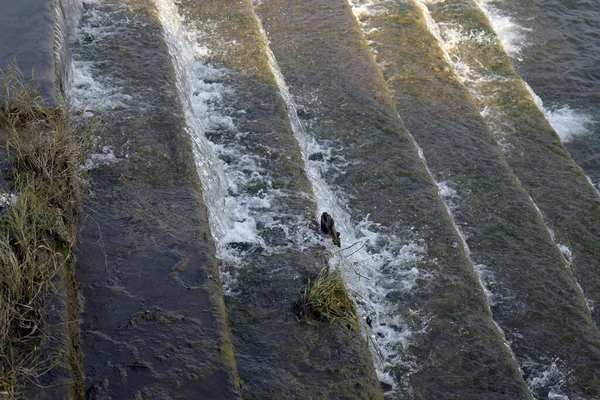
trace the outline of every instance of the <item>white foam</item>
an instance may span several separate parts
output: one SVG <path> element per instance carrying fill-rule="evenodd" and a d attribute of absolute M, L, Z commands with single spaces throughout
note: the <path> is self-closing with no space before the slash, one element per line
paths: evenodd
<path fill-rule="evenodd" d="M 174 3 L 169 1 L 155 1 L 159 13 L 159 17 L 164 29 L 166 40 L 178 74 L 178 87 L 183 101 L 189 133 L 194 142 L 194 152 L 197 170 L 203 186 L 203 194 L 210 216 L 211 232 L 217 245 L 217 256 L 222 259 L 230 259 L 234 256 L 227 251 L 225 240 L 236 241 L 260 242 L 256 232 L 256 222 L 247 215 L 248 203 L 243 201 L 237 209 L 235 199 L 228 197 L 228 190 L 238 194 L 240 182 L 244 178 L 235 171 L 229 171 L 229 177 L 225 171 L 228 166 L 217 157 L 219 153 L 228 153 L 235 156 L 236 152 L 210 142 L 204 134 L 220 126 L 229 129 L 235 129 L 230 117 L 221 113 L 216 106 L 222 99 L 222 91 L 230 90 L 223 85 L 210 82 L 227 74 L 226 70 L 215 68 L 203 61 L 210 51 L 200 44 L 199 38 L 203 33 L 197 29 L 188 29 L 183 18 L 179 14 Z M 251 160 L 246 160 L 246 164 L 252 164 Z"/>
<path fill-rule="evenodd" d="M 527 46 L 526 38 L 527 40 L 526 32 L 532 31 L 531 30 L 522 26 L 515 22 L 513 18 L 504 14 L 490 3 L 495 0 L 475 0 L 483 12 L 487 17 L 490 23 L 497 35 L 504 49 L 508 55 L 518 60 L 522 60 L 521 55 L 523 48 Z"/>
<path fill-rule="evenodd" d="M 527 89 L 537 106 L 542 112 L 560 138 L 563 143 L 567 143 L 578 137 L 587 135 L 591 133 L 593 124 L 599 122 L 586 112 L 571 109 L 569 105 L 546 107 L 541 99 L 528 84 L 525 84 Z"/>
<path fill-rule="evenodd" d="M 332 213 L 338 217 L 342 216 L 339 229 L 345 245 L 353 246 L 331 257 L 330 265 L 343 268 L 348 286 L 354 294 L 362 321 L 370 318 L 372 327 L 366 332 L 377 346 L 372 348 L 374 361 L 379 380 L 391 386 L 390 393 L 396 392 L 400 386 L 407 386 L 400 377 L 393 375 L 392 368 L 401 366 L 408 371 L 404 379 L 418 370 L 418 365 L 406 352 L 415 335 L 427 332 L 429 317 L 416 310 L 408 310 L 413 318 L 419 321 L 421 327 L 417 329 L 411 328 L 397 310 L 397 303 L 388 300 L 390 293 L 409 293 L 415 286 L 418 279 L 425 281 L 432 278 L 415 266 L 426 256 L 426 249 L 421 242 L 405 242 L 396 237 L 384 234 L 379 231 L 379 226 L 368 220 L 368 216 L 355 227 L 351 227 L 351 220 L 343 213 L 344 204 L 332 207 Z M 323 194 L 317 192 L 317 200 Z"/>
<path fill-rule="evenodd" d="M 372 0 L 365 1 L 355 0 L 349 0 L 350 6 L 351 4 L 353 14 L 361 25 L 364 25 L 363 20 L 367 17 L 372 17 L 377 16 L 384 15 L 388 13 L 388 9 L 384 5 L 386 1 Z"/>
<path fill-rule="evenodd" d="M 594 188 L 599 196 L 600 196 L 600 182 L 596 183 L 594 183 L 590 177 L 586 175 L 587 180 L 590 185 Z"/>
<path fill-rule="evenodd" d="M 74 113 L 83 113 L 84 117 L 93 117 L 97 111 L 107 111 L 127 107 L 127 102 L 131 100 L 131 96 L 122 93 L 119 83 L 102 71 L 98 62 L 79 60 L 79 54 L 74 53 L 71 65 L 71 83 L 69 93 L 69 100 Z M 80 25 L 75 28 L 71 40 L 71 48 L 75 44 L 81 47 L 86 40 L 104 40 L 117 32 L 117 28 L 111 23 L 107 14 L 101 10 L 93 7 L 87 7 L 80 18 Z M 91 5 L 95 3 L 84 2 Z"/>
<path fill-rule="evenodd" d="M 436 38 L 446 60 L 452 67 L 454 73 L 458 80 L 466 86 L 470 93 L 480 103 L 485 105 L 479 110 L 501 148 L 506 152 L 512 150 L 512 146 L 506 138 L 515 131 L 514 127 L 506 123 L 503 112 L 500 108 L 486 106 L 495 101 L 497 94 L 493 91 L 485 91 L 489 85 L 509 80 L 508 78 L 484 69 L 482 64 L 476 61 L 465 60 L 460 54 L 472 43 L 479 45 L 493 45 L 499 39 L 494 35 L 477 29 L 467 30 L 461 25 L 457 23 L 439 23 L 433 20 L 426 4 L 434 4 L 438 1 L 426 0 L 414 0 L 414 2 L 421 10 L 429 30 Z"/>
<path fill-rule="evenodd" d="M 590 134 L 592 125 L 596 122 L 592 116 L 586 112 L 572 109 L 568 104 L 545 107 L 540 99 L 528 85 L 526 86 L 536 103 L 558 135 L 563 143 L 567 143 L 580 136 Z M 523 48 L 527 46 L 527 41 L 526 32 L 531 31 L 515 23 L 513 19 L 503 14 L 497 8 L 490 4 L 492 0 L 476 0 L 476 2 L 487 17 L 495 31 L 503 47 L 509 56 L 518 60 L 522 61 L 521 53 Z"/>
<path fill-rule="evenodd" d="M 11 206 L 17 203 L 18 198 L 15 194 L 4 192 L 0 192 L 0 206 L 2 207 Z"/>
<path fill-rule="evenodd" d="M 488 104 L 493 101 L 496 94 L 492 92 L 487 94 L 481 88 L 487 84 L 506 81 L 506 78 L 489 71 L 483 70 L 479 64 L 474 64 L 462 59 L 461 50 L 465 44 L 474 43 L 481 45 L 491 45 L 495 42 L 496 37 L 485 32 L 475 29 L 468 31 L 460 24 L 452 23 L 437 23 L 432 17 L 426 4 L 434 4 L 440 2 L 431 0 L 414 0 L 414 4 L 420 8 L 429 30 L 437 40 L 445 59 L 452 68 L 454 74 L 460 82 L 464 84 L 472 96 L 483 104 Z M 485 106 L 479 111 L 489 128 L 494 135 L 500 147 L 505 151 L 509 151 L 512 147 L 506 139 L 507 135 L 514 132 L 514 128 L 504 122 L 502 110 L 493 107 Z"/>
<path fill-rule="evenodd" d="M 443 198 L 447 205 L 451 210 L 455 210 L 455 205 L 452 200 L 459 198 L 458 197 L 456 190 L 451 187 L 449 182 L 445 181 L 440 181 L 442 182 L 437 182 L 438 191 L 440 196 Z"/>
<path fill-rule="evenodd" d="M 94 73 L 95 63 L 88 61 L 82 61 L 72 60 L 72 84 L 70 92 L 71 105 L 73 109 L 77 111 L 84 110 L 84 117 L 91 117 L 95 115 L 98 110 L 103 111 L 127 107 L 126 102 L 131 101 L 131 96 L 123 94 L 118 86 L 110 83 L 110 78 L 101 76 L 101 74 Z"/>
<path fill-rule="evenodd" d="M 557 244 L 558 247 L 566 261 L 570 264 L 572 261 L 572 253 L 569 247 L 565 245 L 561 244 Z"/>
<path fill-rule="evenodd" d="M 543 108 L 544 114 L 560 138 L 563 143 L 567 143 L 578 137 L 590 134 L 592 130 L 592 125 L 596 122 L 592 116 L 582 111 L 571 109 L 567 104 L 559 107 L 553 107 L 548 109 Z"/>
<path fill-rule="evenodd" d="M 221 271 L 225 295 L 235 295 L 236 270 L 245 267 L 243 254 L 248 244 L 261 247 L 266 255 L 291 246 L 302 249 L 311 242 L 316 243 L 316 233 L 309 229 L 309 223 L 300 215 L 287 215 L 280 210 L 275 210 L 274 205 L 277 199 L 288 195 L 285 188 L 275 190 L 270 172 L 260 167 L 263 158 L 254 154 L 240 141 L 231 141 L 226 144 L 219 143 L 220 131 L 241 139 L 249 133 L 239 131 L 233 122 L 232 113 L 244 113 L 246 110 L 232 110 L 223 105 L 223 95 L 232 93 L 232 89 L 219 81 L 226 81 L 228 76 L 236 73 L 222 68 L 216 68 L 209 63 L 213 46 L 224 45 L 224 41 L 213 33 L 217 28 L 208 23 L 189 22 L 179 13 L 176 4 L 167 0 L 155 0 L 169 49 L 175 65 L 178 77 L 177 83 L 184 105 L 189 133 L 194 142 L 194 150 L 197 168 L 203 187 L 203 194 L 209 213 L 210 226 L 217 248 L 217 257 L 224 261 Z M 260 234 L 263 228 L 281 229 L 285 236 L 284 244 L 268 245 Z M 265 153 L 274 153 L 277 149 L 271 149 L 265 144 L 261 144 Z M 258 183 L 258 189 L 250 191 L 249 187 Z M 213 135 L 214 141 L 207 139 L 206 133 Z M 279 220 L 287 220 L 284 225 Z M 232 42 L 225 45 L 236 45 Z"/>
<path fill-rule="evenodd" d="M 551 390 L 550 390 L 548 394 L 548 399 L 551 400 L 569 400 L 569 398 L 568 396 L 557 393 L 555 391 Z"/>
<path fill-rule="evenodd" d="M 88 153 L 86 161 L 86 168 L 89 170 L 97 167 L 101 165 L 110 164 L 115 162 L 118 160 L 115 155 L 113 147 L 107 146 L 103 146 L 100 153 Z"/>
<path fill-rule="evenodd" d="M 561 391 L 566 382 L 566 373 L 562 371 L 561 362 L 557 359 L 552 361 L 545 365 L 540 363 L 530 362 L 523 362 L 523 368 L 526 369 L 529 375 L 526 382 L 531 391 L 535 393 L 539 390 L 549 390 L 548 399 L 565 400 L 570 399 Z"/>

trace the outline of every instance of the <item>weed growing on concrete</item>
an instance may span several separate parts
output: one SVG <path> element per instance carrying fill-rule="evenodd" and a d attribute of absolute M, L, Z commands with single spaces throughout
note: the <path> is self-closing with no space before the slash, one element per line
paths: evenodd
<path fill-rule="evenodd" d="M 299 321 L 309 323 L 328 321 L 341 327 L 348 332 L 359 332 L 364 329 L 363 334 L 368 346 L 373 348 L 374 353 L 383 361 L 382 353 L 374 339 L 370 323 L 363 324 L 358 315 L 356 304 L 351 298 L 351 294 L 363 298 L 357 293 L 351 293 L 346 287 L 342 272 L 350 270 L 354 272 L 359 279 L 364 278 L 359 271 L 356 264 L 349 261 L 349 257 L 363 248 L 366 244 L 357 242 L 333 253 L 329 256 L 337 260 L 337 266 L 331 270 L 331 266 L 325 266 L 314 280 L 310 280 L 301 292 L 301 296 L 295 306 Z M 348 254 L 343 252 L 348 250 L 353 250 Z"/>
<path fill-rule="evenodd" d="M 314 280 L 309 280 L 308 284 L 302 291 L 300 300 L 296 304 L 296 310 L 301 321 L 310 323 L 316 321 L 328 321 L 332 324 L 337 324 L 345 330 L 349 332 L 353 331 L 360 332 L 362 324 L 359 319 L 354 301 L 351 298 L 344 282 L 341 270 L 338 268 L 331 270 L 325 266 Z"/>

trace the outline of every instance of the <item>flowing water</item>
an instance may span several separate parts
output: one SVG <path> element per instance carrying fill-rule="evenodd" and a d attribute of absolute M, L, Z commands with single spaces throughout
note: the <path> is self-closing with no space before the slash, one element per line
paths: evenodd
<path fill-rule="evenodd" d="M 80 319 L 86 398 L 237 398 L 568 399 L 594 399 L 600 397 L 600 270 L 600 197 L 593 185 L 600 183 L 597 55 L 599 14 L 591 2 L 458 0 L 305 0 L 203 1 L 183 0 L 61 0 L 36 13 L 53 17 L 46 28 L 54 31 L 52 76 L 59 94 L 68 98 L 76 119 L 100 115 L 102 120 L 88 164 L 88 190 L 79 259 Z M 323 268 L 340 268 L 359 312 L 364 332 L 348 333 L 334 326 L 299 324 L 293 307 L 304 284 Z M 332 214 L 343 243 L 339 249 L 317 232 L 320 213 Z M 28 54 L 28 45 L 15 42 L 16 50 L 0 46 L 0 56 Z M 3 6 L 12 15 L 26 15 L 19 7 Z"/>
<path fill-rule="evenodd" d="M 464 236 L 473 263 L 487 291 L 494 319 L 503 330 L 530 388 L 536 396 L 577 392 L 580 386 L 597 379 L 594 372 L 598 367 L 598 331 L 592 321 L 583 296 L 560 251 L 534 203 L 514 175 L 501 150 L 507 147 L 507 139 L 488 129 L 486 118 L 473 105 L 473 100 L 483 103 L 488 99 L 472 88 L 479 89 L 477 85 L 469 85 L 464 69 L 478 62 L 453 50 L 458 22 L 437 25 L 433 17 L 464 10 L 466 22 L 477 13 L 468 11 L 468 2 L 447 2 L 411 2 L 399 4 L 394 2 L 356 3 L 355 9 L 395 98 L 399 112 L 418 143 L 422 146 L 429 165 Z M 572 390 L 566 381 L 542 389 L 532 382 L 555 364 L 556 360 L 564 361 L 564 370 L 591 371 L 590 375 L 571 373 L 570 380 L 579 381 Z M 563 317 L 538 319 L 533 317 L 553 302 L 556 309 L 564 310 Z M 458 38 L 466 43 L 488 40 L 482 32 L 478 38 L 471 30 L 470 35 L 464 34 Z M 579 336 L 578 341 L 571 346 L 564 346 L 560 331 L 569 336 Z M 486 103 L 487 115 L 503 111 L 493 103 Z M 565 314 L 571 314 L 570 320 L 576 323 L 565 327 L 564 318 Z M 585 341 L 588 350 L 576 354 Z M 544 298 L 544 305 L 536 311 L 538 300 Z M 429 8 L 443 11 L 438 14 L 430 13 Z M 407 52 L 415 57 L 405 57 Z M 504 121 L 500 115 L 496 121 Z"/>
<path fill-rule="evenodd" d="M 307 130 L 319 144 L 332 148 L 331 155 L 324 155 L 332 169 L 322 171 L 322 177 L 338 197 L 337 202 L 351 217 L 348 225 L 341 237 L 366 243 L 364 252 L 377 254 L 359 261 L 364 276 L 362 302 L 365 315 L 371 315 L 375 340 L 384 355 L 378 362 L 380 378 L 390 385 L 383 388 L 390 396 L 428 397 L 435 394 L 450 396 L 459 386 L 466 392 L 480 393 L 498 391 L 518 397 L 523 395 L 512 361 L 487 313 L 483 294 L 461 247 L 452 244 L 460 239 L 436 193 L 436 187 L 420 157 L 413 140 L 398 117 L 385 84 L 371 58 L 348 5 L 342 2 L 295 4 L 291 2 L 264 1 L 255 7 L 269 38 L 269 43 Z M 456 352 L 455 344 L 480 342 L 474 346 L 493 351 L 498 357 L 488 365 L 470 363 L 472 347 Z M 455 362 L 470 370 L 469 379 L 459 370 L 451 370 Z M 458 297 L 471 305 L 460 312 L 455 308 Z M 491 379 L 490 370 L 501 371 L 502 378 Z M 447 315 L 436 313 L 435 305 L 446 309 Z M 430 360 L 423 359 L 421 351 L 435 348 L 428 351 Z M 476 386 L 466 382 L 475 377 Z M 459 331 L 454 322 L 461 320 Z M 444 379 L 432 379 L 444 373 Z M 322 157 L 317 153 L 312 157 L 318 160 Z M 482 322 L 489 325 L 482 332 Z M 412 256 L 403 261 L 404 254 Z"/>
<path fill-rule="evenodd" d="M 167 1 L 157 1 L 160 18 L 178 69 L 180 91 L 188 103 L 190 132 L 197 144 L 196 158 L 206 201 L 209 206 L 212 230 L 217 246 L 217 255 L 223 262 L 221 268 L 237 363 L 246 398 L 267 398 L 278 392 L 283 397 L 306 398 L 320 392 L 325 396 L 377 397 L 377 390 L 374 372 L 366 351 L 366 345 L 358 335 L 345 339 L 337 333 L 298 325 L 292 307 L 306 278 L 326 266 L 323 247 L 317 235 L 316 208 L 301 153 L 269 62 L 264 38 L 250 4 L 207 2 L 181 2 L 177 6 Z M 357 360 L 342 375 L 337 373 L 341 361 L 348 358 Z M 213 182 L 205 176 L 221 177 Z M 212 165 L 200 164 L 212 158 Z"/>
<path fill-rule="evenodd" d="M 513 44 L 514 50 L 509 52 L 517 71 L 528 83 L 543 103 L 544 110 L 549 120 L 574 158 L 598 188 L 600 181 L 600 161 L 598 155 L 600 144 L 600 76 L 598 72 L 600 37 L 597 27 L 600 11 L 595 3 L 591 1 L 580 0 L 571 2 L 551 1 L 481 1 L 482 6 L 490 13 L 492 22 L 497 21 L 505 26 L 506 35 Z"/>

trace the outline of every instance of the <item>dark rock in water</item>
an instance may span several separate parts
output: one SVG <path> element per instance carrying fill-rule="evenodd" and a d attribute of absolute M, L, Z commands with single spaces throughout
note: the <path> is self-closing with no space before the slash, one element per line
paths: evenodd
<path fill-rule="evenodd" d="M 384 393 L 387 392 L 391 391 L 394 388 L 389 384 L 384 382 L 380 382 L 381 388 Z"/>
<path fill-rule="evenodd" d="M 233 158 L 231 156 L 227 155 L 223 155 L 219 157 L 221 158 L 221 160 L 227 164 L 231 164 L 233 162 Z"/>
<path fill-rule="evenodd" d="M 105 380 L 97 384 L 92 385 L 85 393 L 86 400 L 107 400 L 112 399 L 110 395 L 107 391 L 108 382 L 109 381 Z"/>
<path fill-rule="evenodd" d="M 321 229 L 322 233 L 332 238 L 333 243 L 339 247 L 341 247 L 340 234 L 336 230 L 334 221 L 332 217 L 327 213 L 323 212 L 321 216 Z"/>
<path fill-rule="evenodd" d="M 323 153 L 314 153 L 309 156 L 309 160 L 314 161 L 324 161 L 324 157 L 325 158 Z"/>
<path fill-rule="evenodd" d="M 308 120 L 312 118 L 312 116 L 307 110 L 303 108 L 299 108 L 297 111 L 297 115 L 300 119 L 304 120 Z"/>
<path fill-rule="evenodd" d="M 231 243 L 227 243 L 228 247 L 242 251 L 255 254 L 261 253 L 264 249 L 263 247 L 258 245 L 259 244 L 248 242 L 229 242 Z"/>
<path fill-rule="evenodd" d="M 228 246 L 232 248 L 244 251 L 248 251 L 252 246 L 252 243 L 246 242 L 230 242 L 232 243 L 228 243 Z"/>

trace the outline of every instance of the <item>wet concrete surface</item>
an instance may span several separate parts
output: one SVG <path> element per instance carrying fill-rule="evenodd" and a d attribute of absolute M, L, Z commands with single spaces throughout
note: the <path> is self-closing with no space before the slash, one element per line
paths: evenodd
<path fill-rule="evenodd" d="M 13 60 L 28 81 L 34 75 L 37 87 L 48 104 L 52 106 L 56 101 L 56 92 L 54 84 L 55 78 L 55 64 L 53 47 L 54 43 L 54 29 L 55 25 L 54 8 L 54 0 L 25 0 L 19 1 L 3 0 L 0 4 L 0 52 L 0 69 L 5 70 Z M 3 93 L 0 93 L 0 105 L 2 101 Z"/>
<path fill-rule="evenodd" d="M 86 399 L 143 399 L 240 398 L 240 391 L 220 285 L 214 245 L 210 234 L 199 182 L 194 167 L 190 140 L 186 132 L 183 114 L 174 83 L 173 69 L 153 4 L 147 1 L 117 2 L 93 5 L 83 13 L 82 24 L 90 23 L 91 14 L 107 17 L 101 20 L 120 34 L 104 38 L 90 38 L 72 43 L 74 59 L 94 64 L 92 74 L 94 79 L 119 85 L 124 101 L 118 108 L 104 108 L 98 132 L 98 148 L 109 145 L 117 159 L 96 166 L 89 170 L 83 227 L 80 237 L 77 276 L 80 287 L 81 311 L 81 330 Z"/>
<path fill-rule="evenodd" d="M 118 91 L 118 103 L 103 104 L 95 151 L 97 156 L 89 172 L 77 271 L 86 399 L 240 398 L 243 390 L 245 398 L 377 398 L 381 396 L 367 348 L 361 338 L 327 326 L 299 325 L 292 307 L 302 285 L 326 263 L 322 247 L 309 241 L 298 246 L 297 238 L 285 233 L 283 227 L 296 234 L 316 231 L 315 209 L 297 145 L 267 62 L 263 43 L 249 1 L 178 1 L 185 18 L 207 24 L 215 35 L 202 38 L 216 45 L 210 61 L 233 72 L 221 82 L 233 89 L 222 96 L 239 131 L 206 133 L 221 146 L 243 147 L 271 175 L 256 187 L 283 192 L 271 210 L 281 215 L 278 227 L 259 225 L 260 234 L 269 250 L 238 242 L 241 264 L 223 265 L 224 270 L 236 273 L 235 295 L 226 297 L 232 336 L 229 331 L 215 251 L 184 116 L 175 85 L 176 79 L 153 1 L 113 1 L 88 3 L 82 23 L 109 34 L 76 38 L 72 44 L 76 60 L 90 64 L 91 78 Z M 347 193 L 354 224 L 369 217 L 385 232 L 425 244 L 429 254 L 417 267 L 426 274 L 409 294 L 398 289 L 387 298 L 398 305 L 395 313 L 421 332 L 401 356 L 420 365 L 417 371 L 398 366 L 391 371 L 405 386 L 407 398 L 529 398 L 519 372 L 489 314 L 483 293 L 464 251 L 451 245 L 458 240 L 435 188 L 398 113 L 345 1 L 296 2 L 265 0 L 256 6 L 292 94 L 301 106 L 299 115 L 318 139 L 334 145 L 334 158 L 326 160 L 344 171 L 325 176 L 329 184 Z M 596 272 L 598 201 L 579 170 L 530 103 L 511 104 L 508 94 L 502 100 L 514 124 L 523 128 L 513 143 L 518 150 L 507 155 L 508 162 L 540 207 L 560 240 L 575 250 L 573 266 L 589 298 L 596 302 L 598 281 Z M 0 59 L 4 63 L 14 55 L 26 77 L 33 67 L 45 99 L 55 101 L 51 2 L 29 1 L 0 5 L 9 23 L 0 26 Z M 582 300 L 566 268 L 556 273 L 567 286 L 548 286 L 549 295 Z M 31 391 L 30 399 L 82 397 L 62 385 L 54 390 Z M 75 304 L 60 289 L 51 315 L 58 321 Z M 573 314 L 589 325 L 584 314 L 568 305 L 555 316 L 573 322 Z M 497 195 L 524 197 L 502 168 L 507 189 Z M 64 367 L 46 376 L 48 385 L 69 380 Z M 560 258 L 546 236 L 539 234 L 546 258 Z M 463 209 L 456 214 L 474 223 L 486 216 Z M 492 263 L 483 241 L 472 241 L 473 248 Z M 439 107 L 437 115 L 448 111 L 432 95 L 424 109 Z M 435 178 L 448 178 L 438 167 L 444 163 L 431 159 Z M 587 395 L 596 389 L 592 368 L 588 370 Z M 573 344 L 584 361 L 597 355 Z M 431 317 L 424 323 L 415 319 L 412 309 Z M 69 338 L 57 334 L 56 345 L 68 346 Z M 467 97 L 459 113 L 472 114 Z M 485 176 L 474 189 L 486 191 Z M 593 328 L 584 343 L 597 341 Z M 536 307 L 549 307 L 538 295 Z M 518 84 L 507 92 L 525 93 Z M 479 122 L 464 129 L 484 130 Z M 500 159 L 498 151 L 491 149 L 488 157 Z M 551 340 L 570 341 L 572 333 Z M 512 269 L 513 258 L 500 271 Z M 415 83 L 413 94 L 426 86 Z M 538 312 L 529 310 L 529 317 L 540 318 Z M 427 78 L 434 91 L 444 92 Z M 482 160 L 487 172 L 495 169 Z M 488 208 L 498 200 L 486 199 Z M 587 370 L 583 362 L 575 371 Z"/>

